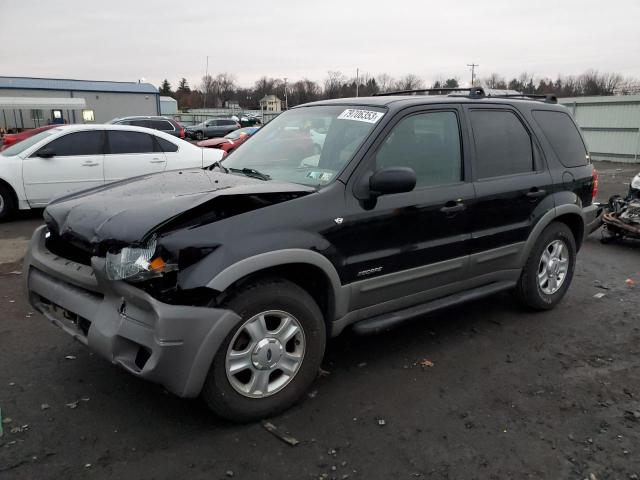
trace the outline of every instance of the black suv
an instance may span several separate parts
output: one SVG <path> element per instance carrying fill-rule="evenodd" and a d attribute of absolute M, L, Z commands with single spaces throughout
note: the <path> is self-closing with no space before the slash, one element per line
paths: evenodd
<path fill-rule="evenodd" d="M 509 289 L 529 308 L 552 309 L 569 289 L 586 225 L 592 222 L 597 208 L 591 203 L 596 181 L 584 142 L 570 114 L 552 98 L 487 97 L 480 88 L 466 92 L 452 91 L 447 95 L 397 95 L 324 101 L 300 106 L 281 114 L 225 160 L 204 169 L 165 172 L 127 180 L 59 198 L 45 209 L 46 224 L 34 233 L 25 263 L 25 277 L 30 303 L 49 320 L 115 364 L 138 376 L 158 383 L 181 397 L 201 396 L 216 413 L 243 422 L 271 415 L 290 406 L 311 385 L 322 362 L 326 340 L 348 327 L 359 333 L 379 332 L 426 313 Z M 328 126 L 323 134 L 312 129 L 317 123 Z M 311 140 L 318 150 L 300 148 Z"/>
<path fill-rule="evenodd" d="M 182 139 L 184 139 L 186 135 L 185 130 L 182 125 L 175 120 L 170 118 L 159 116 L 133 116 L 113 119 L 107 124 L 113 124 L 137 126 L 159 130 Z"/>

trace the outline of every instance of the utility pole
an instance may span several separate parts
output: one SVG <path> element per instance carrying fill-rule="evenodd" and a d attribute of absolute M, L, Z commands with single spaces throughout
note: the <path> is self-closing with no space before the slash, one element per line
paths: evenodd
<path fill-rule="evenodd" d="M 287 77 L 284 77 L 284 88 L 285 106 L 285 110 L 288 110 L 288 106 L 287 87 Z"/>
<path fill-rule="evenodd" d="M 471 64 L 467 64 L 468 67 L 471 67 L 471 86 L 474 86 L 475 82 L 475 68 L 480 66 L 477 64 L 473 63 Z"/>
<path fill-rule="evenodd" d="M 206 56 L 206 61 L 205 80 L 203 100 L 203 109 L 207 108 L 206 107 L 206 101 L 208 85 L 207 83 L 208 81 L 208 56 Z"/>
<path fill-rule="evenodd" d="M 357 68 L 356 81 L 356 97 L 360 96 L 359 95 L 359 68 Z"/>

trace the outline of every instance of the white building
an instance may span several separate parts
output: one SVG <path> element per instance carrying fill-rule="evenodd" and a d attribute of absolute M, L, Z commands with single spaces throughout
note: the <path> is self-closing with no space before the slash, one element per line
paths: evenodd
<path fill-rule="evenodd" d="M 35 78 L 27 77 L 0 77 L 0 125 L 6 129 L 26 129 L 54 123 L 103 123 L 117 117 L 140 115 L 160 115 L 160 102 L 158 90 L 152 85 L 147 83 Z"/>
<path fill-rule="evenodd" d="M 267 112 L 281 112 L 282 108 L 282 101 L 275 95 L 267 95 L 260 100 L 260 107 L 262 111 Z"/>

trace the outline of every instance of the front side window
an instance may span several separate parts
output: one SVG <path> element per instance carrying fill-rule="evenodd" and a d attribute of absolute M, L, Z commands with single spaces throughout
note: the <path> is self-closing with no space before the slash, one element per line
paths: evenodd
<path fill-rule="evenodd" d="M 416 186 L 421 187 L 455 183 L 462 180 L 462 162 L 460 132 L 456 113 L 447 111 L 416 114 L 403 119 L 395 126 L 378 151 L 375 158 L 377 169 L 388 167 L 409 167 L 415 171 L 417 179 Z"/>
<path fill-rule="evenodd" d="M 140 132 L 122 131 L 113 130 L 108 132 L 109 141 L 111 154 L 130 154 L 153 153 L 155 149 L 155 143 L 152 136 L 148 134 Z"/>
<path fill-rule="evenodd" d="M 55 156 L 69 156 L 92 155 L 102 155 L 104 151 L 104 132 L 101 130 L 86 131 L 71 133 L 60 137 L 46 144 L 43 148 L 49 148 L 53 150 Z"/>
<path fill-rule="evenodd" d="M 298 183 L 313 186 L 321 186 L 332 182 L 340 171 L 349 163 L 364 141 L 387 111 L 381 107 L 359 106 L 355 107 L 331 105 L 320 105 L 293 109 L 283 113 L 256 132 L 248 142 L 223 161 L 223 165 L 235 173 L 252 174 L 247 169 L 260 172 L 262 178 Z M 319 125 L 325 126 L 321 131 L 313 129 Z"/>
<path fill-rule="evenodd" d="M 476 177 L 480 179 L 525 173 L 535 170 L 531 137 L 519 119 L 513 112 L 504 110 L 487 110 L 473 109 L 470 114 L 475 146 L 475 159 Z"/>

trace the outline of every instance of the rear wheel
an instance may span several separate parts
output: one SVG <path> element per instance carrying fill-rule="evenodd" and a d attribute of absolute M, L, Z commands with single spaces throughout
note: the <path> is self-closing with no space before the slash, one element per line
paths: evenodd
<path fill-rule="evenodd" d="M 311 296 L 299 286 L 281 279 L 268 279 L 254 282 L 241 289 L 225 302 L 224 307 L 235 311 L 242 319 L 226 338 L 215 357 L 201 394 L 209 407 L 217 414 L 230 420 L 246 422 L 273 415 L 287 408 L 295 402 L 313 382 L 323 357 L 326 339 L 325 324 L 319 308 Z"/>
<path fill-rule="evenodd" d="M 16 206 L 14 198 L 13 193 L 7 185 L 0 184 L 0 221 L 4 221 L 10 218 L 15 212 L 17 206 Z"/>
<path fill-rule="evenodd" d="M 553 222 L 543 231 L 531 251 L 516 287 L 516 295 L 523 304 L 531 308 L 539 310 L 551 309 L 562 299 L 570 285 L 575 268 L 576 250 L 575 239 L 570 229 L 565 224 Z"/>

